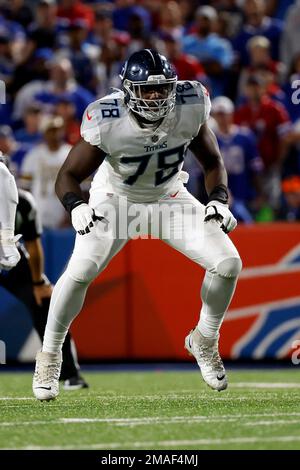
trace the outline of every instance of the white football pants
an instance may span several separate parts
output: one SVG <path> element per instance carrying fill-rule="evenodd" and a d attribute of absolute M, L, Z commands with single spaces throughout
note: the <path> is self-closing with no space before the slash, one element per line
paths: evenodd
<path fill-rule="evenodd" d="M 155 203 L 128 203 L 125 199 L 111 194 L 99 193 L 99 197 L 93 199 L 92 207 L 100 214 L 104 215 L 109 221 L 108 227 L 102 222 L 98 222 L 96 227 L 92 228 L 90 233 L 83 235 L 77 235 L 73 252 L 66 270 L 56 284 L 52 294 L 43 346 L 43 350 L 49 352 L 58 352 L 61 348 L 69 326 L 82 308 L 88 286 L 105 268 L 126 243 L 128 239 L 140 236 L 146 238 L 148 234 L 159 238 L 204 268 L 206 272 L 201 291 L 202 307 L 198 328 L 205 337 L 216 337 L 234 292 L 238 275 L 241 269 L 241 260 L 235 247 L 227 235 L 222 231 L 218 222 L 212 221 L 203 223 L 205 207 L 184 188 L 177 193 L 166 196 Z"/>

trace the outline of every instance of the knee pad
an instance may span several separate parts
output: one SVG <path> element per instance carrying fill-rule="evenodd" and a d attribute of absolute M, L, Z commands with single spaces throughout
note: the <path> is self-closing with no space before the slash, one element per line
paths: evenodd
<path fill-rule="evenodd" d="M 73 260 L 71 259 L 68 266 L 67 271 L 70 277 L 75 281 L 79 283 L 88 283 L 92 282 L 95 277 L 97 276 L 98 272 L 98 268 L 97 264 L 93 261 L 88 259 L 79 259 Z"/>
<path fill-rule="evenodd" d="M 232 257 L 224 260 L 219 263 L 216 267 L 217 274 L 222 277 L 231 278 L 237 277 L 241 271 L 242 267 L 242 263 L 240 258 L 238 257 Z"/>

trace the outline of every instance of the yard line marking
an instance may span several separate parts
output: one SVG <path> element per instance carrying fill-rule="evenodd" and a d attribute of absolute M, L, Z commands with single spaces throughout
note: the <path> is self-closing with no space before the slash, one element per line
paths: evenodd
<path fill-rule="evenodd" d="M 300 422 L 299 418 L 298 420 L 292 419 L 294 420 L 278 420 L 260 421 L 244 423 L 240 423 L 244 426 L 267 426 L 272 425 L 291 424 L 299 424 Z"/>
<path fill-rule="evenodd" d="M 191 398 L 198 394 L 203 392 L 201 388 L 193 390 L 184 390 L 180 391 L 175 394 L 170 391 L 165 391 L 160 394 L 146 395 L 120 395 L 114 394 L 104 395 L 97 395 L 91 398 L 106 400 L 117 399 L 156 399 L 160 400 L 163 399 L 173 400 L 189 397 Z M 267 388 L 271 389 L 282 388 L 300 388 L 300 382 L 286 382 L 288 383 L 280 382 L 276 383 L 262 382 L 230 382 L 230 388 Z M 35 397 L 27 397 L 21 396 L 13 397 L 6 396 L 0 397 L 0 401 L 36 401 Z M 225 401 L 235 399 L 231 397 L 222 396 L 218 397 L 211 397 L 207 395 L 203 396 L 197 396 L 197 400 L 205 400 L 216 401 L 225 400 Z M 250 397 L 240 396 L 237 398 L 240 400 L 250 399 Z M 87 397 L 80 397 L 80 401 L 90 399 L 91 395 Z"/>
<path fill-rule="evenodd" d="M 277 417 L 295 417 L 300 416 L 300 412 L 292 412 L 288 413 L 243 414 L 231 415 L 217 415 L 207 416 L 203 415 L 193 416 L 155 417 L 143 417 L 121 418 L 60 418 L 56 420 L 19 421 L 15 422 L 0 422 L 0 427 L 20 426 L 39 425 L 52 424 L 50 425 L 63 424 L 74 424 L 97 423 L 111 424 L 119 426 L 131 426 L 145 424 L 175 424 L 184 422 L 185 423 L 190 424 L 188 423 L 224 421 L 236 421 L 245 418 L 260 418 L 264 417 L 269 418 L 274 416 Z M 253 422 L 253 427 L 256 423 L 258 422 Z M 292 421 L 285 420 L 287 423 Z M 271 421 L 269 422 L 273 423 L 276 421 Z"/>
<path fill-rule="evenodd" d="M 232 383 L 231 382 L 230 387 L 237 388 L 267 388 L 271 389 L 278 388 L 300 388 L 300 382 L 288 383 L 280 382 L 276 383 L 260 382 L 238 382 L 236 383 Z"/>
<path fill-rule="evenodd" d="M 0 400 L 6 401 L 7 400 L 35 400 L 35 398 L 33 397 L 0 397 Z"/>
<path fill-rule="evenodd" d="M 116 449 L 121 448 L 130 449 L 135 448 L 156 447 L 195 446 L 220 445 L 229 444 L 252 444 L 266 442 L 277 442 L 281 443 L 288 442 L 300 441 L 300 436 L 286 435 L 285 436 L 263 437 L 243 437 L 235 438 L 213 439 L 180 440 L 150 441 L 116 442 L 81 445 L 83 444 L 60 446 L 45 446 L 45 447 L 33 445 L 28 445 L 24 447 L 18 447 L 17 450 L 51 450 L 93 449 Z M 10 448 L 1 448 L 5 450 Z"/>

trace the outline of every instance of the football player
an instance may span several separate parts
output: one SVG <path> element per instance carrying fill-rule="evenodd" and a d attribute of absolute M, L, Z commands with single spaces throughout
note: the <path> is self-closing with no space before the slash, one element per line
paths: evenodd
<path fill-rule="evenodd" d="M 84 114 L 81 129 L 82 140 L 73 147 L 59 173 L 56 182 L 56 193 L 71 216 L 73 226 L 77 232 L 74 250 L 66 270 L 54 288 L 49 310 L 42 351 L 37 354 L 33 386 L 34 396 L 41 400 L 50 400 L 58 396 L 58 380 L 61 364 L 61 347 L 70 325 L 82 308 L 87 289 L 92 280 L 101 273 L 113 257 L 126 243 L 129 236 L 120 236 L 115 227 L 123 224 L 118 215 L 125 200 L 128 206 L 128 214 L 145 207 L 150 214 L 157 207 L 167 206 L 170 210 L 161 222 L 163 227 L 170 226 L 170 237 L 161 237 L 166 242 L 204 268 L 206 272 L 201 291 L 202 307 L 199 323 L 185 338 L 185 347 L 198 361 L 203 379 L 214 390 L 224 390 L 227 386 L 226 373 L 218 351 L 219 329 L 234 292 L 241 265 L 239 254 L 227 234 L 236 227 L 236 221 L 228 208 L 227 176 L 215 137 L 207 124 L 210 111 L 210 101 L 208 92 L 199 82 L 187 81 L 178 83 L 176 74 L 168 61 L 154 50 L 144 49 L 131 55 L 121 72 L 122 90 L 117 90 L 89 105 Z M 204 207 L 185 189 L 186 174 L 181 171 L 186 148 L 191 149 L 204 168 L 206 190 L 209 196 L 209 203 Z M 79 184 L 95 171 L 88 205 L 84 200 Z M 181 210 L 186 207 L 196 211 L 200 228 L 196 228 L 189 211 Z M 182 228 L 181 236 L 176 236 L 178 228 Z"/>
<path fill-rule="evenodd" d="M 16 215 L 16 209 L 18 201 L 18 194 L 15 179 L 6 166 L 5 157 L 0 153 L 0 188 L 1 186 L 0 195 L 0 270 L 9 270 L 15 266 L 16 266 L 20 259 L 20 255 L 16 246 L 17 237 L 14 236 L 15 219 Z"/>

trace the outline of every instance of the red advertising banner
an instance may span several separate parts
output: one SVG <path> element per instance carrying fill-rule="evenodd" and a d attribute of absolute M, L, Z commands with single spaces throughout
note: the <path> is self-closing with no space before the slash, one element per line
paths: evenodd
<path fill-rule="evenodd" d="M 187 359 L 187 354 L 183 347 L 185 335 L 197 324 L 201 307 L 200 288 L 204 273 L 200 267 L 159 240 L 135 240 L 128 243 L 90 287 L 83 310 L 76 320 L 72 328 L 81 358 L 90 359 Z M 239 250 L 243 263 L 243 269 L 234 298 L 222 327 L 220 345 L 223 358 L 247 358 L 286 357 L 291 353 L 293 340 L 300 337 L 300 224 L 278 224 L 239 226 L 230 236 Z"/>

